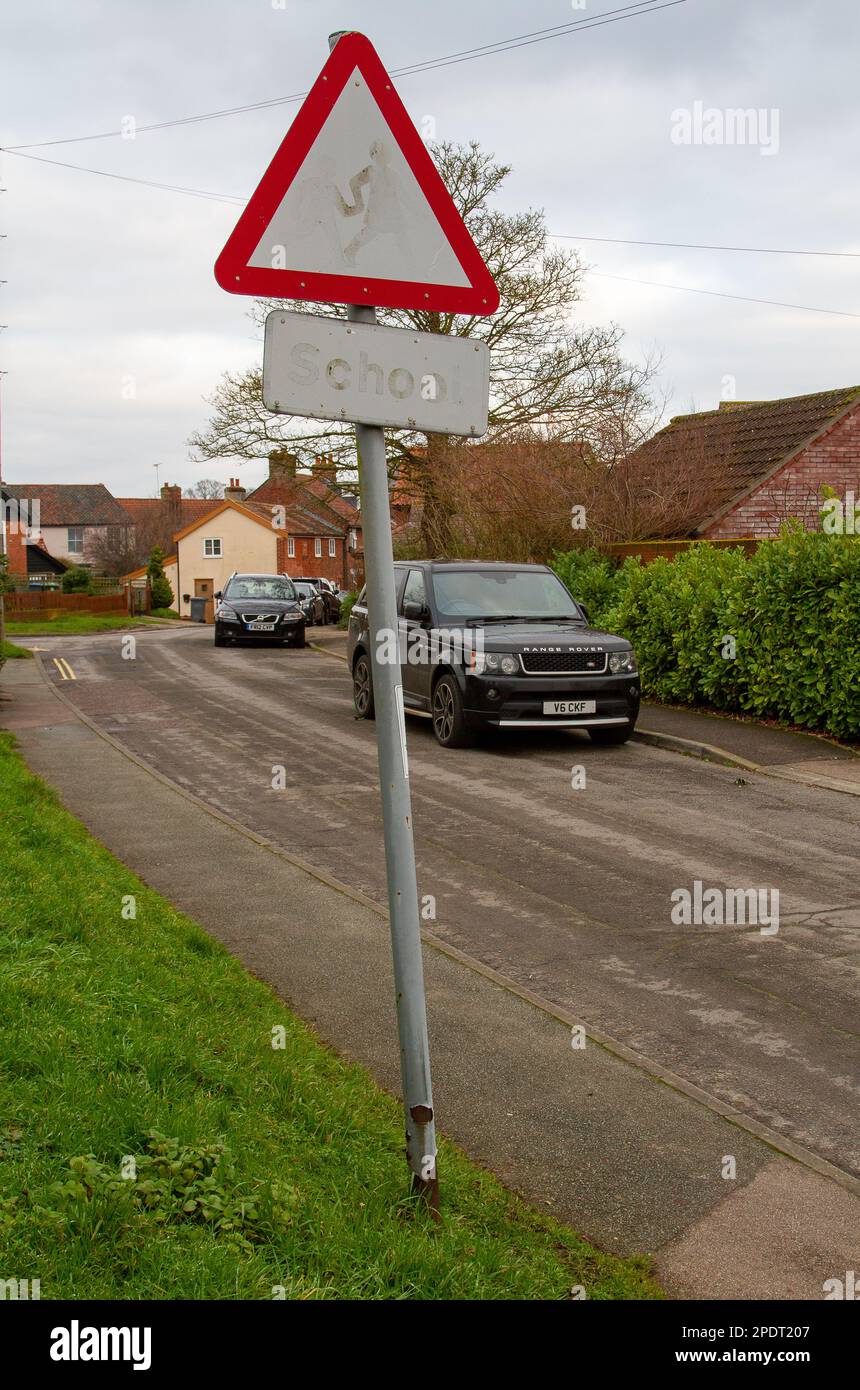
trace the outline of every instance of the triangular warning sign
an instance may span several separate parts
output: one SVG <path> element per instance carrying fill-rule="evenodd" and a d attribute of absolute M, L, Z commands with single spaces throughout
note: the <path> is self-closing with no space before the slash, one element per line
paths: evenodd
<path fill-rule="evenodd" d="M 371 43 L 361 34 L 349 33 L 340 38 L 215 264 L 215 277 L 223 289 L 240 294 L 486 315 L 498 309 L 499 293 L 432 160 Z"/>

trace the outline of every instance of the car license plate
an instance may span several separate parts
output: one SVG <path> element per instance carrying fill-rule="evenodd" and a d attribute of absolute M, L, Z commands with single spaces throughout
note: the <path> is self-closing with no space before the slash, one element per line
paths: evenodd
<path fill-rule="evenodd" d="M 268 632 L 273 631 L 275 624 L 252 622 L 247 625 L 249 631 Z"/>
<path fill-rule="evenodd" d="M 547 701 L 543 703 L 543 713 L 550 715 L 581 715 L 592 714 L 596 712 L 596 700 L 570 700 L 568 701 Z"/>

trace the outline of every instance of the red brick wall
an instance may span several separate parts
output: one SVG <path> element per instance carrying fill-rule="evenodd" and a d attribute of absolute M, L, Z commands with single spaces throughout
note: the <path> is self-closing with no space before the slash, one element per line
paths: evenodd
<path fill-rule="evenodd" d="M 321 538 L 322 554 L 319 558 L 315 554 L 315 537 L 294 536 L 295 554 L 292 558 L 288 554 L 288 537 L 278 537 L 278 571 L 294 577 L 302 575 L 328 578 L 338 585 L 342 584 L 344 576 L 344 542 L 342 538 L 335 538 L 335 556 L 329 556 L 329 537 L 325 536 Z"/>
<path fill-rule="evenodd" d="M 813 443 L 703 533 L 709 539 L 744 536 L 771 537 L 778 532 L 780 524 L 791 516 L 800 517 L 808 530 L 819 530 L 822 487 L 828 485 L 844 498 L 846 491 L 853 491 L 856 499 L 860 501 L 860 406 L 855 405 L 849 414 L 816 439 Z"/>
<path fill-rule="evenodd" d="M 7 518 L 6 533 L 6 551 L 9 562 L 9 575 L 22 576 L 27 575 L 27 555 L 23 527 L 19 527 L 14 518 L 14 512 L 11 519 Z"/>

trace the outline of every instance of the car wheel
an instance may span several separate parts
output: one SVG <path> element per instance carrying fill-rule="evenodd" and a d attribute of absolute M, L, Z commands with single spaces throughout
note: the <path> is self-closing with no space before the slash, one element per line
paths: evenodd
<path fill-rule="evenodd" d="M 375 718 L 375 705 L 370 660 L 366 654 L 361 653 L 355 661 L 353 669 L 353 698 L 356 715 L 359 719 L 371 720 Z"/>
<path fill-rule="evenodd" d="M 622 725 L 597 727 L 591 728 L 587 731 L 592 742 L 599 746 L 620 745 L 626 743 L 632 735 L 635 727 L 634 722 L 629 722 Z"/>
<path fill-rule="evenodd" d="M 306 631 L 305 626 L 303 623 L 297 630 L 290 644 L 297 648 L 304 648 L 306 645 Z"/>
<path fill-rule="evenodd" d="M 432 721 L 434 733 L 440 745 L 447 748 L 465 747 L 473 742 L 473 735 L 468 725 L 463 707 L 462 698 L 457 680 L 452 675 L 442 675 L 434 687 L 432 705 Z"/>
<path fill-rule="evenodd" d="M 214 632 L 214 645 L 217 647 L 222 647 L 226 645 L 228 640 L 225 634 L 220 630 L 216 624 Z"/>

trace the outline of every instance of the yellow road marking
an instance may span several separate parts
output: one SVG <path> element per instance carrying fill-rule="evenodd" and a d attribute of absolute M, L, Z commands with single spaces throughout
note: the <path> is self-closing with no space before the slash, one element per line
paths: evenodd
<path fill-rule="evenodd" d="M 76 676 L 68 662 L 64 659 L 54 657 L 53 661 L 60 675 L 63 680 L 77 680 Z"/>

